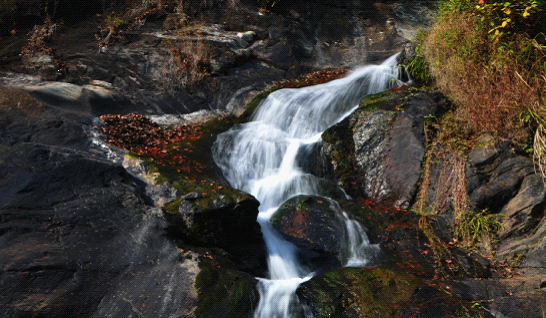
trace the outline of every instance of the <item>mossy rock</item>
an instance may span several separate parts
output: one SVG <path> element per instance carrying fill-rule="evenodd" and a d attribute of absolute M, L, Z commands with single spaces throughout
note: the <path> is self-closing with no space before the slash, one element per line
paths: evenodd
<path fill-rule="evenodd" d="M 223 246 L 243 242 L 254 242 L 261 239 L 261 232 L 257 220 L 259 202 L 249 194 L 235 189 L 212 182 L 201 182 L 179 181 L 173 183 L 173 187 L 185 195 L 172 202 L 166 204 L 164 210 L 171 224 L 171 230 L 182 235 L 186 239 L 191 242 L 204 245 Z"/>
<path fill-rule="evenodd" d="M 464 290 L 457 290 L 457 293 L 453 292 L 456 287 L 441 281 L 427 281 L 403 271 L 380 268 L 342 268 L 321 274 L 302 284 L 297 291 L 300 302 L 308 309 L 315 318 L 328 317 L 443 317 L 493 317 L 486 311 L 475 307 L 468 297 L 460 298 L 457 294 L 464 294 Z"/>
<path fill-rule="evenodd" d="M 210 318 L 213 317 L 230 317 L 234 318 L 251 317 L 255 306 L 258 302 L 259 296 L 257 289 L 257 280 L 250 275 L 236 270 L 230 269 L 217 268 L 218 265 L 208 261 L 208 264 L 200 264 L 201 270 L 196 279 L 195 285 L 199 294 L 198 296 L 199 302 L 195 312 L 196 317 Z"/>
<path fill-rule="evenodd" d="M 393 317 L 398 311 L 397 304 L 408 301 L 421 283 L 419 279 L 405 272 L 379 268 L 342 268 L 319 275 L 301 285 L 297 291 L 300 301 L 312 311 L 313 317 L 317 318 L 324 317 Z"/>
<path fill-rule="evenodd" d="M 384 104 L 388 103 L 387 102 L 392 100 L 396 93 L 396 91 L 391 90 L 387 90 L 380 93 L 369 95 L 363 98 L 358 109 L 359 111 L 366 110 L 372 110 L 377 108 Z"/>

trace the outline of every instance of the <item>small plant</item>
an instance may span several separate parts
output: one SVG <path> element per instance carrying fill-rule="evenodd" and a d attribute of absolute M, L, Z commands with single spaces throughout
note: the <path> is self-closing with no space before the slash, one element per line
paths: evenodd
<path fill-rule="evenodd" d="M 209 49 L 202 40 L 183 39 L 183 40 L 175 41 L 167 45 L 169 49 L 167 76 L 169 81 L 167 84 L 168 88 L 173 92 L 194 84 L 203 78 L 208 74 L 210 65 L 210 53 Z"/>
<path fill-rule="evenodd" d="M 471 212 L 471 211 L 464 213 L 458 215 L 458 219 L 457 226 L 455 230 L 456 234 L 462 242 L 466 242 L 470 245 L 475 243 L 479 239 L 489 239 L 504 228 L 499 219 L 504 216 L 501 214 L 489 214 L 487 208 L 479 212 Z"/>

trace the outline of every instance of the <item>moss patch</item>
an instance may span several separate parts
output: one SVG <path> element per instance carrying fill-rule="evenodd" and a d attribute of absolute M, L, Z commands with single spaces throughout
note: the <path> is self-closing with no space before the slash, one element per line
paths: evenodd
<path fill-rule="evenodd" d="M 420 279 L 403 272 L 377 268 L 343 268 L 322 274 L 303 284 L 297 289 L 298 296 L 313 310 L 314 317 L 337 317 L 342 316 L 365 317 L 392 317 L 398 311 L 397 304 L 408 301 L 420 283 Z"/>
<path fill-rule="evenodd" d="M 231 269 L 225 269 L 211 258 L 206 261 L 200 261 L 201 272 L 197 276 L 195 285 L 199 293 L 198 297 L 199 303 L 195 313 L 197 317 L 231 317 L 236 318 L 249 316 L 253 310 L 253 304 L 256 304 L 259 296 L 256 288 L 257 282 L 255 278 L 248 274 Z"/>

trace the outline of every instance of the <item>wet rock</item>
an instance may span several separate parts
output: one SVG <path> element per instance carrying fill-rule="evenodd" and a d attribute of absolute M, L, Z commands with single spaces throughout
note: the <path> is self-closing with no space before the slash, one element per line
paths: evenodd
<path fill-rule="evenodd" d="M 257 220 L 259 202 L 249 194 L 227 187 L 221 187 L 217 190 L 204 192 L 190 192 L 172 204 L 178 204 L 177 210 L 171 212 L 172 221 L 188 239 L 199 244 L 219 246 L 224 247 L 234 243 L 253 242 L 262 237 Z"/>
<path fill-rule="evenodd" d="M 97 115 L 108 113 L 125 113 L 135 106 L 118 92 L 114 88 L 112 84 L 101 81 L 93 81 L 92 84 L 81 86 L 73 84 L 61 82 L 49 82 L 38 85 L 20 87 L 32 96 L 43 103 L 81 114 L 91 113 Z"/>
<path fill-rule="evenodd" d="M 218 268 L 211 261 L 210 264 L 201 264 L 202 270 L 197 277 L 196 283 L 196 287 L 199 291 L 199 304 L 195 311 L 196 317 L 231 317 L 235 318 L 242 317 L 251 317 L 259 298 L 257 287 L 257 280 L 251 275 L 230 269 Z"/>
<path fill-rule="evenodd" d="M 379 202 L 390 202 L 396 206 L 406 208 L 410 206 L 414 197 L 421 171 L 421 162 L 424 155 L 424 139 L 423 135 L 424 117 L 428 115 L 436 116 L 445 111 L 447 104 L 444 96 L 439 91 L 420 91 L 416 93 L 391 91 L 365 98 L 360 108 L 345 120 L 325 131 L 322 136 L 324 152 L 329 159 L 334 173 L 334 177 L 350 195 L 361 197 L 369 197 Z"/>
<path fill-rule="evenodd" d="M 296 293 L 305 309 L 315 317 L 392 317 L 396 316 L 405 317 L 443 317 L 454 312 L 471 312 L 488 317 L 493 317 L 483 310 L 471 308 L 471 303 L 447 293 L 434 283 L 425 284 L 421 279 L 406 272 L 381 268 L 343 268 L 321 274 L 300 285 Z"/>
<path fill-rule="evenodd" d="M 23 59 L 24 64 L 30 72 L 35 73 L 41 76 L 46 80 L 52 81 L 56 80 L 60 78 L 61 74 L 58 69 L 57 65 L 56 65 L 52 56 L 42 53 L 36 53 L 34 54 L 25 56 Z"/>
<path fill-rule="evenodd" d="M 322 178 L 331 179 L 332 175 L 331 166 L 328 159 L 325 154 L 324 149 L 321 142 L 310 144 L 300 148 L 297 153 L 296 158 L 297 166 L 301 168 L 305 172 Z"/>
<path fill-rule="evenodd" d="M 147 166 L 143 161 L 129 156 L 125 156 L 121 165 L 132 175 L 145 183 L 145 192 L 150 204 L 156 207 L 163 207 L 165 203 L 175 200 L 177 198 L 178 192 L 168 181 L 161 184 L 157 184 L 157 177 L 150 174 Z M 192 193 L 185 195 L 187 196 Z"/>
<path fill-rule="evenodd" d="M 319 197 L 300 196 L 296 196 L 283 204 L 277 211 L 271 220 L 272 225 L 290 241 L 296 244 L 300 250 L 300 257 L 306 263 L 310 263 L 314 265 L 312 268 L 319 268 L 319 272 L 328 269 L 336 268 L 346 261 L 346 252 L 343 256 L 344 247 L 342 238 L 346 236 L 346 230 L 342 218 L 331 207 L 332 203 L 328 199 Z"/>
<path fill-rule="evenodd" d="M 313 317 L 385 317 L 394 316 L 398 310 L 390 304 L 401 303 L 410 299 L 417 287 L 418 279 L 406 273 L 383 269 L 355 268 L 343 268 L 319 275 L 300 285 L 297 291 L 300 302 L 312 313 Z"/>
<path fill-rule="evenodd" d="M 32 113 L 28 107 L 19 107 L 15 104 L 0 106 L 0 141 L 0 163 L 0 268 L 0 316 L 13 317 L 46 316 L 50 317 L 72 315 L 80 317 L 109 316 L 127 317 L 135 314 L 158 317 L 181 316 L 191 317 L 197 304 L 197 294 L 194 285 L 199 269 L 195 258 L 182 258 L 179 250 L 166 235 L 167 223 L 160 210 L 147 205 L 140 182 L 107 156 L 114 155 L 90 141 L 92 118 L 89 114 L 79 114 L 44 105 Z M 23 92 L 1 94 L 17 103 L 16 97 Z"/>

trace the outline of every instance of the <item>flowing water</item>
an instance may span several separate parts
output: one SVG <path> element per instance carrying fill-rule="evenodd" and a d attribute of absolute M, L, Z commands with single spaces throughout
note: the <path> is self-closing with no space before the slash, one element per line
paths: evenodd
<path fill-rule="evenodd" d="M 259 278 L 258 288 L 261 299 L 253 317 L 260 318 L 279 318 L 290 317 L 297 304 L 296 290 L 299 285 L 312 277 L 314 273 L 312 268 L 307 268 L 299 262 L 296 247 L 285 239 L 270 225 L 269 220 L 280 205 L 293 196 L 301 194 L 329 197 L 329 192 L 321 186 L 320 179 L 301 170 L 298 166 L 296 158 L 299 151 L 309 145 L 320 141 L 320 136 L 325 129 L 340 121 L 354 111 L 363 97 L 401 84 L 395 55 L 380 65 L 367 66 L 356 70 L 346 77 L 320 85 L 297 89 L 284 89 L 273 92 L 261 104 L 255 113 L 251 122 L 237 126 L 219 136 L 213 147 L 214 159 L 232 186 L 255 196 L 261 204 L 258 219 L 268 251 L 269 278 Z M 341 252 L 345 266 L 356 266 L 365 264 L 371 250 L 367 236 L 358 222 L 351 220 L 335 201 L 330 200 L 332 209 L 346 225 L 345 252 Z"/>

